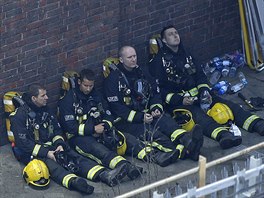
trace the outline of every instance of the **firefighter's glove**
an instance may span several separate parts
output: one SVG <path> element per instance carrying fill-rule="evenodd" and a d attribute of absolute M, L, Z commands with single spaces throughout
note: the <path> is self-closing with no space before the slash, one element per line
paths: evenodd
<path fill-rule="evenodd" d="M 160 109 L 156 109 L 153 111 L 151 111 L 151 114 L 153 118 L 157 118 L 161 116 L 162 112 Z"/>
<path fill-rule="evenodd" d="M 162 108 L 158 106 L 154 106 L 151 110 L 151 112 L 157 112 L 157 109 L 160 113 L 161 115 L 163 113 L 163 109 Z"/>
<path fill-rule="evenodd" d="M 210 96 L 211 94 L 211 90 L 207 87 L 203 87 L 199 88 L 199 89 L 198 93 L 199 91 L 198 96 L 198 98 L 201 98 L 204 94 L 205 91 L 209 92 Z"/>
<path fill-rule="evenodd" d="M 66 151 L 70 150 L 70 146 L 65 142 L 61 142 L 57 144 L 59 145 L 57 146 L 62 146 L 64 151 Z"/>
<path fill-rule="evenodd" d="M 79 163 L 78 159 L 73 156 L 71 156 L 68 152 L 62 151 L 60 152 L 56 152 L 54 153 L 57 163 L 59 164 L 67 170 L 71 172 L 71 173 L 75 173 L 78 172 L 79 168 Z"/>
<path fill-rule="evenodd" d="M 104 127 L 104 131 L 106 132 L 111 130 L 111 127 L 109 123 L 105 121 L 101 122 L 105 125 L 103 125 Z"/>
<path fill-rule="evenodd" d="M 200 102 L 206 100 L 210 101 L 211 104 L 213 99 L 213 98 L 210 92 L 210 90 L 206 90 L 206 88 L 202 93 L 201 91 L 199 98 Z"/>
<path fill-rule="evenodd" d="M 260 97 L 252 97 L 250 98 L 251 104 L 255 107 L 264 107 L 264 99 Z"/>

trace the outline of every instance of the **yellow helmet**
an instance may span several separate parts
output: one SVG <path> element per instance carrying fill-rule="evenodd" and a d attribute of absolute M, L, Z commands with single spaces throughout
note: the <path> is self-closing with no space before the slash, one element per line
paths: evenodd
<path fill-rule="evenodd" d="M 49 175 L 50 177 L 48 168 L 46 165 L 43 161 L 36 159 L 31 160 L 26 166 L 23 171 L 23 177 L 27 183 L 28 184 L 30 184 L 35 187 L 47 187 L 49 184 L 50 182 Z"/>
<path fill-rule="evenodd" d="M 117 151 L 118 155 L 124 155 L 126 151 L 127 147 L 126 139 L 124 135 L 124 134 L 119 131 L 118 132 L 118 136 L 120 137 L 118 143 L 117 147 Z"/>
<path fill-rule="evenodd" d="M 116 64 L 117 66 L 119 62 L 119 58 L 112 57 L 108 57 L 108 58 L 104 60 L 103 65 L 103 74 L 105 78 L 110 74 L 111 70 L 115 70 L 117 68 Z"/>
<path fill-rule="evenodd" d="M 207 114 L 213 118 L 217 123 L 221 124 L 225 124 L 230 120 L 234 121 L 234 116 L 231 110 L 226 104 L 221 103 L 217 103 L 209 110 L 208 110 Z"/>
<path fill-rule="evenodd" d="M 185 109 L 177 109 L 173 110 L 173 117 L 180 126 L 187 131 L 191 131 L 195 124 L 195 123 L 192 117 L 192 113 L 189 110 Z"/>

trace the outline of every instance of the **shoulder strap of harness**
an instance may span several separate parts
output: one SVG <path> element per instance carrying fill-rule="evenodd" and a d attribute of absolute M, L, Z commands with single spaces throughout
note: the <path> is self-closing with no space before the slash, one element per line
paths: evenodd
<path fill-rule="evenodd" d="M 27 119 L 27 121 L 27 125 L 31 124 L 33 128 L 34 132 L 34 137 L 35 141 L 39 141 L 39 126 L 38 124 L 33 121 L 35 121 L 36 113 L 33 111 L 32 110 L 28 105 L 22 98 L 18 96 L 14 96 L 14 101 L 16 101 L 25 112 L 26 112 L 29 119 L 28 121 Z M 28 123 L 28 122 L 32 122 L 30 123 Z"/>

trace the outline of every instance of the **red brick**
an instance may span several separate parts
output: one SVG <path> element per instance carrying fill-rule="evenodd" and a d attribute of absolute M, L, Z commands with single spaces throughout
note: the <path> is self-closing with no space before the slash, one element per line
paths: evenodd
<path fill-rule="evenodd" d="M 139 64 L 146 64 L 148 57 L 148 39 L 152 35 L 160 32 L 165 25 L 175 24 L 181 34 L 182 40 L 186 40 L 192 54 L 202 60 L 206 60 L 215 55 L 228 52 L 232 49 L 241 48 L 240 24 L 238 2 L 229 0 L 217 1 L 191 0 L 171 0 L 155 1 L 143 0 L 139 1 L 117 0 L 91 0 L 87 1 L 79 0 L 43 0 L 35 1 L 31 0 L 17 1 L 8 0 L 0 7 L 1 33 L 0 39 L 1 45 L 0 61 L 3 66 L 0 70 L 0 96 L 9 89 L 24 90 L 28 84 L 33 82 L 44 81 L 52 94 L 52 104 L 57 102 L 62 72 L 69 69 L 79 70 L 85 67 L 95 69 L 97 73 L 101 73 L 101 63 L 106 57 L 117 55 L 118 47 L 126 44 L 135 46 L 139 56 Z M 15 84 L 10 81 L 17 77 Z M 100 86 L 101 80 L 98 76 L 98 85 Z M 9 79 L 10 74 L 16 76 Z M 1 117 L 4 112 L 0 112 Z"/>

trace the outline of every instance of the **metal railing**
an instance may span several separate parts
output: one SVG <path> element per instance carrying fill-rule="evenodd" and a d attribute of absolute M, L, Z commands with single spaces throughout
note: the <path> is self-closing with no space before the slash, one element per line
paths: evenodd
<path fill-rule="evenodd" d="M 243 169 L 242 171 L 238 171 L 235 175 L 229 177 L 215 182 L 207 185 L 203 187 L 196 189 L 196 187 L 192 188 L 187 190 L 189 191 L 185 193 L 175 197 L 180 198 L 199 197 L 203 197 L 207 195 L 211 195 L 211 197 L 217 197 L 217 193 L 218 191 L 222 191 L 230 187 L 233 187 L 233 194 L 229 196 L 232 197 L 238 198 L 247 197 L 251 197 L 255 195 L 256 194 L 263 193 L 260 189 L 263 181 L 256 178 L 261 178 L 263 173 L 264 173 L 264 165 L 262 165 L 258 166 L 260 161 L 259 159 L 255 159 L 253 156 L 250 160 L 257 161 L 259 162 L 254 164 L 257 166 L 248 170 Z M 227 194 L 223 195 L 223 193 L 221 197 L 225 198 L 229 197 Z"/>
<path fill-rule="evenodd" d="M 208 189 L 208 185 L 206 186 L 205 187 L 206 169 L 217 165 L 218 165 L 222 163 L 244 155 L 261 148 L 264 148 L 264 143 L 259 143 L 259 144 L 246 148 L 242 150 L 221 158 L 220 158 L 208 163 L 206 163 L 206 158 L 200 156 L 199 161 L 199 166 L 188 170 L 179 174 L 175 175 L 153 183 L 132 191 L 126 193 L 118 196 L 115 198 L 123 198 L 132 197 L 139 194 L 150 190 L 163 185 L 180 179 L 193 174 L 198 173 L 199 173 L 199 187 L 197 190 L 192 189 L 192 192 L 197 192 L 201 193 L 201 189 L 203 188 Z M 244 178 L 249 178 L 248 174 L 252 172 L 252 171 L 259 172 L 264 168 L 264 165 L 260 165 L 256 170 L 251 170 L 245 171 L 245 175 L 247 175 L 248 176 Z M 235 175 L 231 177 L 230 184 L 231 184 L 235 183 L 232 181 L 236 180 L 237 182 L 237 178 L 241 178 L 241 174 L 239 177 Z M 216 184 L 208 184 L 211 185 L 218 185 L 220 184 L 216 182 Z M 226 181 L 225 179 L 223 183 Z M 198 196 L 202 196 L 204 195 L 200 195 Z M 191 197 L 193 196 L 189 196 L 187 197 Z M 183 196 L 185 196 L 184 193 Z"/>

